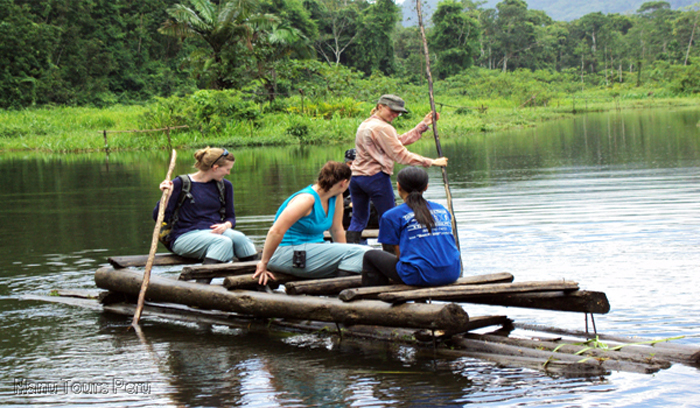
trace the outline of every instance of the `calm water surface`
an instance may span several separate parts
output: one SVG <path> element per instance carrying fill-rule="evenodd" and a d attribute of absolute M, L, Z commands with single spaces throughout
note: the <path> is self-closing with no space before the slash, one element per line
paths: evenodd
<path fill-rule="evenodd" d="M 2 185 L 0 192 L 0 364 L 0 404 L 19 406 L 75 406 L 95 403 L 102 406 L 146 406 L 359 407 L 492 406 L 615 407 L 700 406 L 700 369 L 677 364 L 654 375 L 616 373 L 600 378 L 559 378 L 516 367 L 502 367 L 475 359 L 442 360 L 410 347 L 345 341 L 339 345 L 326 338 L 309 335 L 278 337 L 218 326 L 206 327 L 148 318 L 142 320 L 146 343 L 126 331 L 131 319 L 69 306 L 22 300 L 23 294 L 47 295 L 52 289 L 94 289 L 93 273 L 109 256 L 147 253 L 152 231 L 151 209 L 160 196 L 157 186 L 167 168 L 167 152 L 76 155 L 0 154 Z M 697 293 L 700 283 L 700 183 L 700 110 L 683 109 L 594 114 L 513 132 L 443 139 L 466 274 L 509 271 L 520 281 L 564 278 L 577 281 L 585 289 L 607 292 L 612 308 L 609 314 L 596 316 L 597 330 L 609 334 L 658 338 L 686 336 L 676 342 L 700 346 L 700 310 Z M 328 159 L 340 160 L 347 146 L 238 150 L 232 179 L 240 228 L 260 246 L 278 205 L 291 193 L 312 182 L 319 167 Z M 578 314 L 466 305 L 469 315 L 505 314 L 519 322 L 582 330 L 585 318 Z M 444 203 L 445 195 L 439 171 L 432 169 L 428 198 Z M 191 171 L 191 151 L 179 151 L 178 173 Z M 433 157 L 434 147 L 427 139 L 411 149 Z M 30 383 L 40 392 L 19 393 Z"/>

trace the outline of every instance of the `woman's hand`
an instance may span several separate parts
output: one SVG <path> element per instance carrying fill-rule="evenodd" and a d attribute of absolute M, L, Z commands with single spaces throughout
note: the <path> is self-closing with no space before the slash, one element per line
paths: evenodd
<path fill-rule="evenodd" d="M 219 234 L 223 234 L 226 230 L 232 227 L 231 223 L 229 221 L 223 222 L 225 223 L 211 225 L 210 227 L 213 233 Z"/>
<path fill-rule="evenodd" d="M 258 280 L 259 285 L 266 285 L 270 279 L 272 280 L 276 280 L 272 272 L 267 270 L 267 262 L 261 261 L 256 265 L 256 271 L 252 277 L 254 280 Z"/>
<path fill-rule="evenodd" d="M 426 126 L 430 126 L 433 122 L 433 115 L 432 111 L 428 113 L 421 122 L 423 124 Z M 436 113 L 436 117 L 439 121 L 440 115 L 437 111 Z"/>
<path fill-rule="evenodd" d="M 161 191 L 165 191 L 169 189 L 172 189 L 173 182 L 169 180 L 165 180 L 160 183 L 159 187 Z"/>
<path fill-rule="evenodd" d="M 442 158 L 435 159 L 432 161 L 431 166 L 433 166 L 446 167 L 448 162 L 448 158 L 444 157 L 440 157 Z"/>

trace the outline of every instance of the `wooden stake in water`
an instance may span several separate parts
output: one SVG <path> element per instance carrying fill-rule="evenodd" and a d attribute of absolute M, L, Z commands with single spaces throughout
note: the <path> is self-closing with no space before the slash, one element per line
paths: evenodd
<path fill-rule="evenodd" d="M 148 258 L 146 264 L 144 274 L 136 308 L 132 322 L 132 325 L 135 329 L 138 325 L 139 321 L 145 301 L 145 296 L 150 280 L 151 269 L 152 269 L 157 248 L 160 231 L 164 216 L 165 209 L 169 200 L 172 189 L 168 189 L 163 192 L 160 200 L 159 209 L 153 234 Z M 170 164 L 166 176 L 166 180 L 170 180 L 176 163 L 176 151 L 172 149 Z"/>
<path fill-rule="evenodd" d="M 429 88 L 429 96 L 431 109 L 433 117 L 433 123 L 432 123 L 435 142 L 438 156 L 443 157 L 437 126 L 437 115 L 435 106 L 432 75 L 431 74 L 429 52 L 424 28 L 422 19 L 421 4 L 421 0 L 416 0 L 416 8 L 419 26 L 422 39 L 426 66 L 427 79 Z M 446 167 L 441 167 L 443 180 L 447 199 L 448 209 L 452 218 L 452 227 L 457 247 L 460 249 L 456 218 L 454 212 L 451 193 L 447 176 Z M 462 263 L 460 254 L 460 264 Z"/>

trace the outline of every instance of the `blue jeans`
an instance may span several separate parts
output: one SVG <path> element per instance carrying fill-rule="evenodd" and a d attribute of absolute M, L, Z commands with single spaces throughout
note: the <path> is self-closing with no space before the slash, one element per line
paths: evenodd
<path fill-rule="evenodd" d="M 372 176 L 352 176 L 349 187 L 352 203 L 352 216 L 348 231 L 354 231 L 361 232 L 366 228 L 370 214 L 370 201 L 374 204 L 379 219 L 387 211 L 395 206 L 395 198 L 390 176 L 382 171 Z"/>
<path fill-rule="evenodd" d="M 209 258 L 223 262 L 231 261 L 233 257 L 240 258 L 248 257 L 256 254 L 257 251 L 252 241 L 241 232 L 232 229 L 228 229 L 222 234 L 217 234 L 210 231 L 212 230 L 197 230 L 188 232 L 178 237 L 172 246 L 172 251 L 177 254 L 185 257 L 199 259 Z"/>

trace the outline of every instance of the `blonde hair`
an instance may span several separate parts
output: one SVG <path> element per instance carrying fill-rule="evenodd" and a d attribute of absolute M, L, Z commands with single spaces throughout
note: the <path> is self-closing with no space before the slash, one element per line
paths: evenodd
<path fill-rule="evenodd" d="M 194 167 L 202 171 L 206 171 L 212 168 L 215 164 L 221 166 L 227 161 L 235 162 L 235 158 L 232 153 L 228 152 L 226 149 L 218 148 L 212 148 L 208 146 L 206 148 L 198 150 L 194 154 L 195 161 Z"/>

